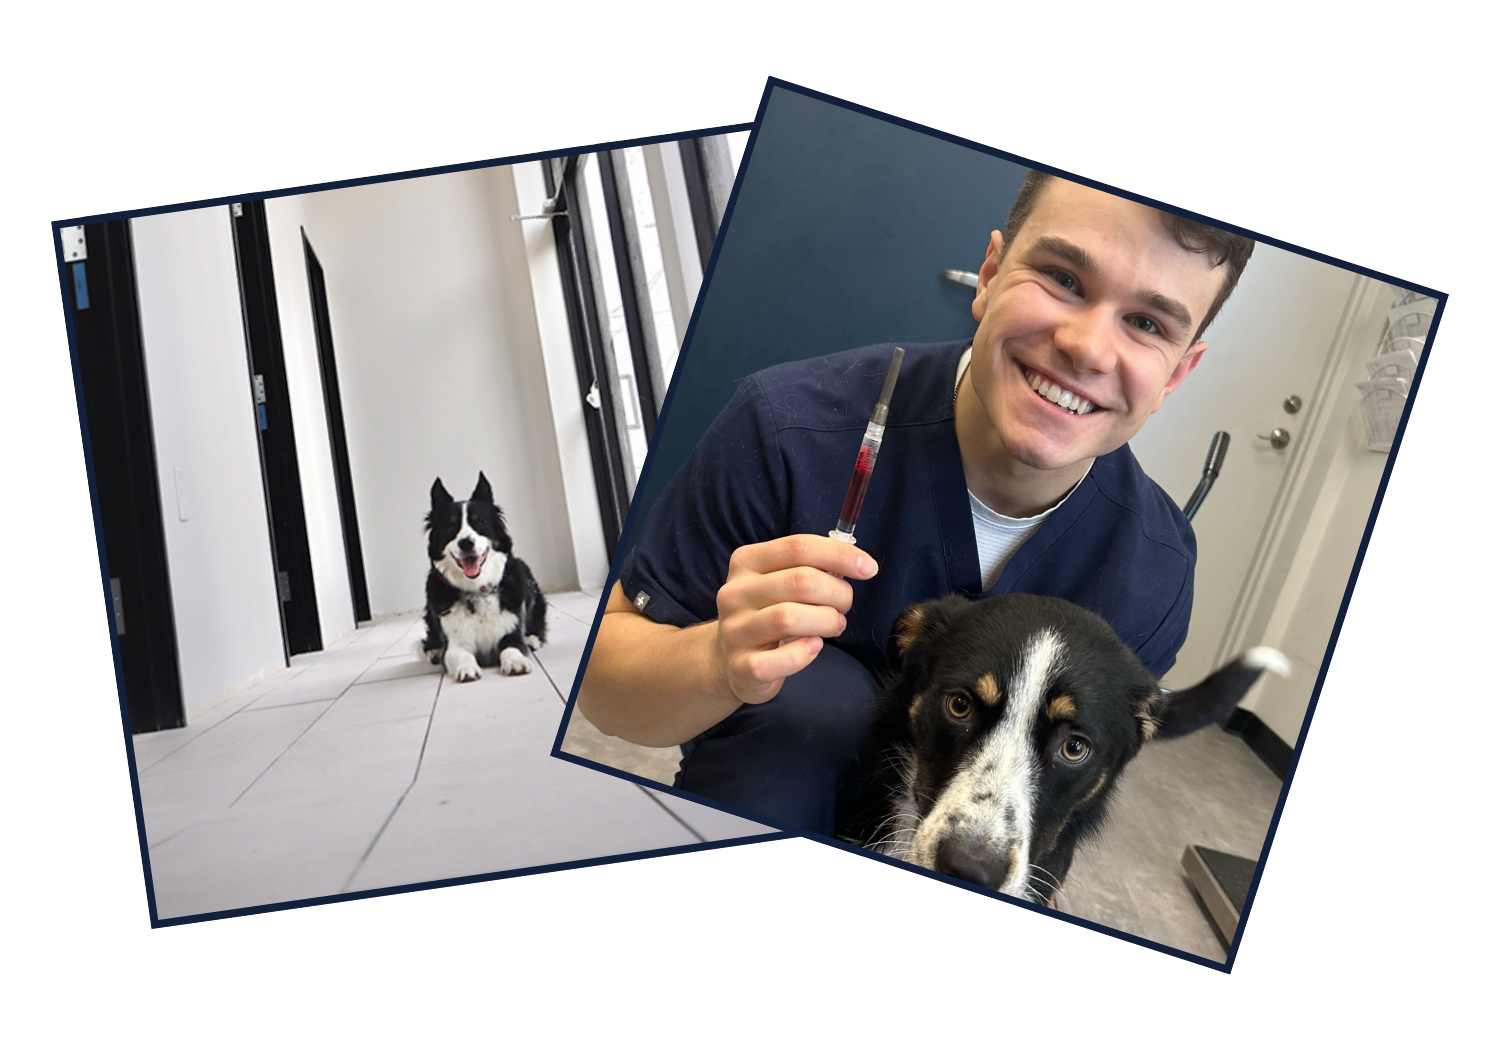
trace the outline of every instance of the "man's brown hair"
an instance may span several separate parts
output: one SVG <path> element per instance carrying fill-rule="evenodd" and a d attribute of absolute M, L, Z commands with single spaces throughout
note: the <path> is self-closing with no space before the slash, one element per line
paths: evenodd
<path fill-rule="evenodd" d="M 1180 246 L 1191 252 L 1211 256 L 1214 267 L 1227 266 L 1226 273 L 1220 290 L 1191 341 L 1196 342 L 1214 319 L 1234 289 L 1255 247 L 1254 240 L 1159 209 L 1163 224 Z M 1041 190 L 1052 175 L 1033 169 L 1028 171 L 1010 210 L 1003 233 L 1004 243 L 1001 258 L 1014 242 L 1025 221 L 1033 211 Z"/>

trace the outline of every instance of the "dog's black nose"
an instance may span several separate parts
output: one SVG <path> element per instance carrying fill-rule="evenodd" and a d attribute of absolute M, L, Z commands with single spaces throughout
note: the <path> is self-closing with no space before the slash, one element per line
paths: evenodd
<path fill-rule="evenodd" d="M 475 546 L 474 540 L 469 537 L 464 537 L 459 540 L 457 545 L 460 550 L 466 554 L 472 552 Z"/>
<path fill-rule="evenodd" d="M 947 838 L 939 845 L 935 859 L 936 871 L 992 889 L 998 889 L 1010 873 L 1011 863 L 1009 851 L 1000 852 L 988 843 L 974 838 L 959 835 Z"/>

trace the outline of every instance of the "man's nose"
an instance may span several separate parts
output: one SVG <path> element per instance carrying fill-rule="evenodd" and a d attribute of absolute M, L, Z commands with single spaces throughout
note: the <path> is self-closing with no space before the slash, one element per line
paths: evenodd
<path fill-rule="evenodd" d="M 1101 305 L 1077 311 L 1059 324 L 1054 333 L 1054 344 L 1070 361 L 1076 373 L 1108 374 L 1114 372 L 1118 359 L 1118 348 L 1116 342 L 1119 336 L 1112 309 Z"/>

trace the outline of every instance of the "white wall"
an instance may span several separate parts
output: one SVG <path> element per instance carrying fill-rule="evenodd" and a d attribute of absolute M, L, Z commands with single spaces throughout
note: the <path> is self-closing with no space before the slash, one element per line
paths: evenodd
<path fill-rule="evenodd" d="M 302 197 L 272 199 L 265 202 L 280 325 L 320 629 L 325 646 L 356 627 L 332 459 L 323 389 L 314 331 L 301 229 L 306 220 Z"/>
<path fill-rule="evenodd" d="M 232 237 L 228 208 L 214 207 L 131 220 L 141 320 L 184 701 L 189 720 L 285 663 Z M 183 499 L 179 502 L 176 479 L 183 481 Z"/>
<path fill-rule="evenodd" d="M 518 210 L 510 170 L 502 167 L 329 191 L 298 198 L 309 238 L 325 271 L 338 372 L 372 615 L 377 616 L 420 608 L 427 567 L 422 525 L 433 478 L 440 475 L 455 497 L 467 496 L 482 468 L 508 518 L 517 549 L 546 589 L 577 587 L 578 573 L 531 290 L 522 224 L 508 221 Z M 278 287 L 289 280 L 278 258 Z"/>

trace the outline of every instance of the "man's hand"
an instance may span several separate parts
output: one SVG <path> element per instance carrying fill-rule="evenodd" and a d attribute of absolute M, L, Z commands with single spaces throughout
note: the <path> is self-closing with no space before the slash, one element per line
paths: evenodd
<path fill-rule="evenodd" d="M 717 594 L 718 618 L 714 657 L 724 688 L 740 702 L 758 704 L 777 696 L 786 677 L 804 669 L 821 650 L 824 638 L 838 637 L 847 627 L 846 614 L 852 603 L 852 588 L 842 577 L 869 579 L 879 570 L 873 558 L 851 544 L 816 535 L 800 534 L 738 548 L 730 558 L 727 581 Z"/>

